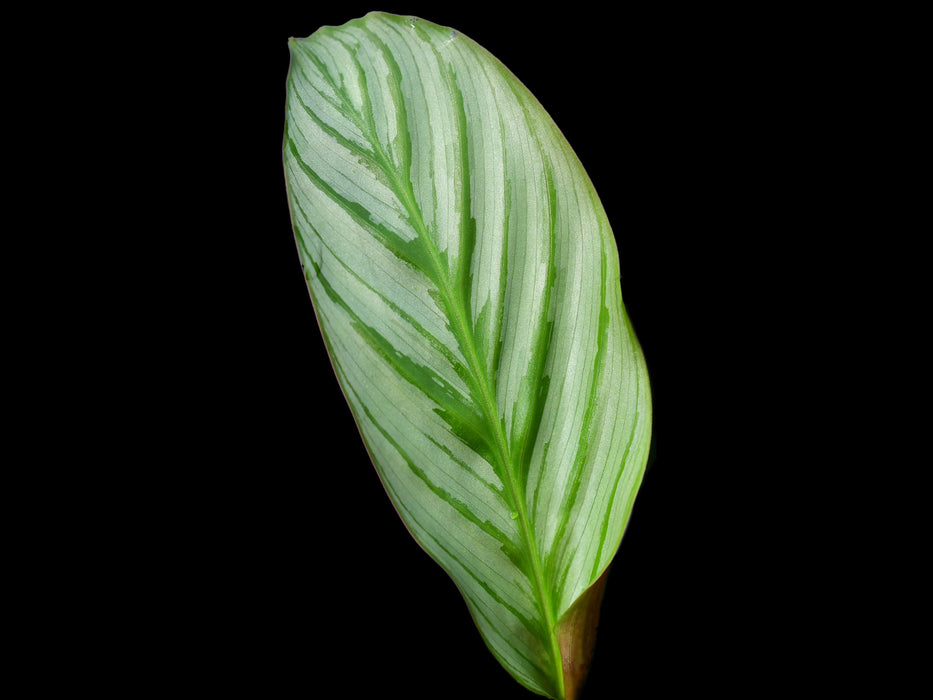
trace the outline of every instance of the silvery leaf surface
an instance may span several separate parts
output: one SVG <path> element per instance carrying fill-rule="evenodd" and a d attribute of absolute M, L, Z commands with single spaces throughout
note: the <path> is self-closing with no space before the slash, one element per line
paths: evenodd
<path fill-rule="evenodd" d="M 315 312 L 337 376 L 382 484 L 412 536 L 456 583 L 488 648 L 516 680 L 535 693 L 562 700 L 576 697 L 586 673 L 606 570 L 620 544 L 644 470 L 650 437 L 651 405 L 645 362 L 622 303 L 617 245 L 599 198 L 578 159 L 542 106 L 500 62 L 464 34 L 420 19 L 373 13 L 338 27 L 324 27 L 306 39 L 291 39 L 283 159 L 294 233 Z"/>

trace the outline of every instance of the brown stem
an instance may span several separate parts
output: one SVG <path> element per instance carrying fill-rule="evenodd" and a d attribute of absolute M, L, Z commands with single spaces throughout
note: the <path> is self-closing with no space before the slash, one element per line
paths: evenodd
<path fill-rule="evenodd" d="M 603 593 L 609 568 L 582 594 L 561 619 L 557 627 L 558 641 L 562 659 L 564 683 L 564 700 L 576 700 L 588 673 L 593 652 Z"/>

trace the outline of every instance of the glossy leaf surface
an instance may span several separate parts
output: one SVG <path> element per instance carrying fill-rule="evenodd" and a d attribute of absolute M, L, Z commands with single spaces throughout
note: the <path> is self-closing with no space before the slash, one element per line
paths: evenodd
<path fill-rule="evenodd" d="M 574 698 L 583 679 L 606 569 L 619 545 L 645 467 L 651 422 L 650 396 L 644 361 L 622 304 L 616 243 L 599 200 L 577 157 L 541 106 L 514 76 L 484 49 L 458 32 L 419 19 L 376 13 L 290 42 L 284 162 L 294 232 L 316 314 L 338 378 L 384 487 L 413 537 L 455 580 L 489 649 L 522 685 L 551 698 Z"/>

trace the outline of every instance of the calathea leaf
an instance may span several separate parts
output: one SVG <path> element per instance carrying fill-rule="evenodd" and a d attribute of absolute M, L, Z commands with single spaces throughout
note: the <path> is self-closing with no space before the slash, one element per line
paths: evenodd
<path fill-rule="evenodd" d="M 449 574 L 459 588 L 488 647 L 513 677 L 532 691 L 554 698 L 574 698 L 585 675 L 605 572 L 620 543 L 643 473 L 649 442 L 651 407 L 645 364 L 622 303 L 616 245 L 601 203 L 576 156 L 542 107 L 503 65 L 466 36 L 423 20 L 375 13 L 290 43 L 284 164 L 295 237 L 315 310 L 335 371 L 381 480 L 413 537 Z"/>

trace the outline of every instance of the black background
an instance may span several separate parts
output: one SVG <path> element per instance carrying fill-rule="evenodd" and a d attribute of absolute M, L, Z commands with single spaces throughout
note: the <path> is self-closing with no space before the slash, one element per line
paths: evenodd
<path fill-rule="evenodd" d="M 289 36 L 302 37 L 376 9 L 351 3 L 268 3 L 211 15 L 159 17 L 144 75 L 155 92 L 141 140 L 168 163 L 151 207 L 153 264 L 145 287 L 158 289 L 153 328 L 139 339 L 160 357 L 149 378 L 155 404 L 149 453 L 158 457 L 125 509 L 147 524 L 127 535 L 129 590 L 138 592 L 125 627 L 154 641 L 139 650 L 132 688 L 181 687 L 203 693 L 234 691 L 256 697 L 532 698 L 508 676 L 484 645 L 454 584 L 411 538 L 394 511 L 370 463 L 326 356 L 295 250 L 284 187 L 281 156 Z M 788 447 L 762 438 L 796 350 L 782 332 L 796 317 L 795 305 L 776 299 L 770 280 L 792 278 L 780 265 L 796 233 L 800 201 L 812 196 L 822 162 L 818 153 L 805 178 L 784 175 L 800 156 L 803 119 L 819 132 L 814 106 L 825 90 L 818 74 L 799 81 L 798 56 L 811 51 L 808 31 L 783 34 L 781 16 L 728 16 L 699 10 L 593 10 L 584 6 L 522 14 L 496 6 L 388 2 L 378 8 L 454 27 L 490 50 L 526 84 L 560 126 L 599 192 L 619 243 L 624 301 L 648 360 L 654 403 L 654 452 L 627 533 L 611 570 L 586 698 L 658 697 L 689 692 L 753 696 L 795 682 L 797 671 L 817 666 L 817 657 L 792 624 L 806 563 L 787 570 L 774 530 L 798 505 L 774 507 L 775 454 Z M 118 59 L 132 66 L 134 50 Z"/>

